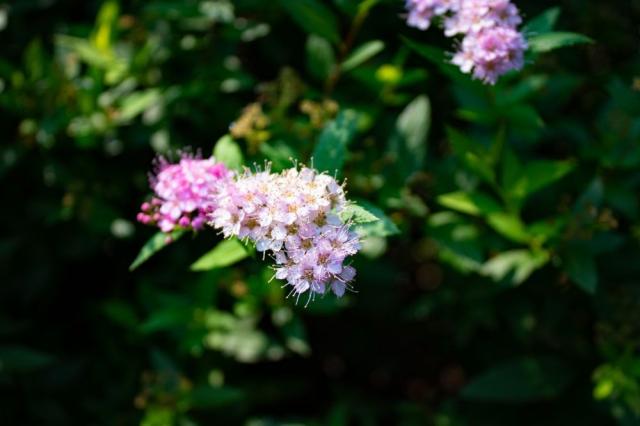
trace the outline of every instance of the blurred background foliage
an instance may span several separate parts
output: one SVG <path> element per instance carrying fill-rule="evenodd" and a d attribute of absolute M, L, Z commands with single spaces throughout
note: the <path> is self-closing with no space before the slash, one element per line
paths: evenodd
<path fill-rule="evenodd" d="M 133 0 L 127 1 L 18 0 L 0 3 L 0 126 L 5 140 L 0 146 L 3 215 L 0 245 L 0 423 L 10 425 L 322 425 L 640 425 L 640 89 L 638 28 L 640 1 L 519 0 L 531 48 L 525 70 L 486 88 L 444 63 L 450 44 L 435 31 L 423 33 L 405 27 L 402 0 Z M 275 169 L 292 166 L 291 157 L 348 178 L 349 195 L 385 219 L 367 227 L 363 251 L 356 259 L 358 292 L 338 300 L 328 296 L 304 308 L 287 299 L 264 262 L 232 241 L 221 245 L 215 232 L 184 236 L 147 260 L 163 243 L 152 241 L 140 267 L 129 273 L 129 266 L 153 232 L 132 222 L 148 190 L 147 175 L 153 156 L 187 148 L 207 155 L 211 152 L 232 166 L 272 161 Z"/>

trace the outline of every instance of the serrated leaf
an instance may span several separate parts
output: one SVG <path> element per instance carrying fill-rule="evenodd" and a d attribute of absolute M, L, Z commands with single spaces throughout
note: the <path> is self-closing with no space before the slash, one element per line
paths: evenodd
<path fill-rule="evenodd" d="M 523 31 L 526 34 L 538 34 L 551 32 L 555 26 L 555 25 L 560 14 L 560 7 L 551 7 L 540 14 L 533 18 L 524 26 Z"/>
<path fill-rule="evenodd" d="M 438 203 L 445 207 L 458 211 L 476 216 L 481 215 L 487 215 L 499 212 L 502 210 L 498 202 L 489 196 L 481 193 L 468 193 L 460 191 L 441 195 L 437 199 Z"/>
<path fill-rule="evenodd" d="M 345 60 L 341 65 L 342 71 L 347 72 L 355 68 L 373 57 L 383 50 L 385 46 L 384 42 L 378 40 L 374 40 L 365 43 L 356 48 Z"/>
<path fill-rule="evenodd" d="M 349 221 L 355 224 L 360 224 L 365 223 L 374 222 L 379 220 L 379 218 L 371 212 L 363 207 L 355 203 L 351 203 L 346 206 L 340 213 L 340 217 L 344 222 Z"/>
<path fill-rule="evenodd" d="M 426 154 L 426 148 L 427 136 L 429 131 L 431 118 L 431 108 L 429 100 L 426 95 L 421 95 L 414 99 L 403 111 L 397 119 L 394 132 L 389 142 L 389 152 L 395 160 L 396 166 L 396 173 L 403 182 L 414 173 L 422 168 Z"/>
<path fill-rule="evenodd" d="M 176 230 L 168 234 L 162 232 L 158 232 L 152 236 L 142 248 L 138 255 L 129 268 L 130 272 L 134 270 L 160 250 L 181 237 L 186 232 L 183 230 Z"/>
<path fill-rule="evenodd" d="M 584 35 L 570 32 L 549 32 L 547 33 L 534 35 L 528 38 L 529 49 L 534 52 L 541 53 L 546 52 L 565 47 L 581 44 L 586 44 L 593 43 L 592 39 Z"/>
<path fill-rule="evenodd" d="M 337 117 L 326 125 L 319 137 L 318 141 L 313 152 L 313 166 L 319 171 L 326 171 L 330 173 L 336 172 L 340 173 L 345 162 L 347 151 L 347 147 L 354 137 L 357 131 L 358 116 L 356 112 L 352 110 L 346 110 L 339 113 Z"/>
<path fill-rule="evenodd" d="M 395 223 L 379 208 L 361 199 L 358 204 L 359 209 L 366 211 L 366 215 L 361 218 L 360 221 L 352 221 L 357 224 L 354 227 L 354 231 L 364 238 L 369 237 L 386 237 L 398 234 L 401 232 L 400 231 Z"/>
<path fill-rule="evenodd" d="M 249 256 L 249 253 L 247 249 L 241 242 L 236 239 L 232 239 L 222 241 L 213 249 L 204 255 L 191 265 L 190 269 L 194 271 L 205 271 L 229 266 L 242 260 Z"/>
<path fill-rule="evenodd" d="M 571 369 L 566 365 L 557 360 L 550 358 L 535 359 L 531 358 L 521 358 L 498 365 L 472 379 L 462 392 L 463 397 L 470 400 L 517 403 L 523 402 L 543 400 L 555 398 L 563 392 L 569 384 L 573 375 Z"/>
<path fill-rule="evenodd" d="M 312 33 L 308 38 L 306 44 L 306 49 L 307 65 L 309 72 L 319 80 L 323 81 L 329 77 L 336 64 L 335 54 L 331 45 L 327 40 Z"/>
<path fill-rule="evenodd" d="M 226 165 L 229 169 L 236 170 L 242 169 L 244 159 L 242 151 L 238 143 L 233 139 L 231 135 L 225 135 L 217 141 L 214 147 L 213 154 L 216 160 Z"/>
<path fill-rule="evenodd" d="M 306 31 L 323 37 L 336 44 L 340 42 L 340 36 L 338 28 L 338 23 L 331 10 L 321 2 L 317 0 L 280 0 L 280 4 L 296 23 Z"/>

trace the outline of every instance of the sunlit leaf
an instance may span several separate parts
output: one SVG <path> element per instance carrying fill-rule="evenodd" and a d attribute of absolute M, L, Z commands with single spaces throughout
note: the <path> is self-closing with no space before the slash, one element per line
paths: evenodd
<path fill-rule="evenodd" d="M 487 215 L 487 223 L 496 231 L 502 235 L 516 242 L 527 243 L 531 241 L 532 236 L 528 231 L 525 225 L 519 217 L 512 213 L 498 212 Z"/>
<path fill-rule="evenodd" d="M 161 92 L 157 89 L 147 89 L 149 90 L 135 92 L 125 97 L 121 100 L 117 116 L 118 122 L 124 123 L 129 121 L 161 101 Z"/>
<path fill-rule="evenodd" d="M 494 199 L 487 195 L 480 193 L 467 193 L 461 191 L 440 195 L 437 199 L 438 203 L 444 206 L 454 210 L 473 215 L 486 215 L 498 212 L 502 210 L 499 204 Z"/>
<path fill-rule="evenodd" d="M 543 250 L 533 251 L 521 249 L 523 250 L 512 250 L 503 252 L 491 258 L 481 267 L 481 274 L 491 277 L 495 281 L 501 281 L 507 278 L 515 285 L 521 284 L 537 269 L 545 265 L 549 260 L 549 253 Z"/>
<path fill-rule="evenodd" d="M 400 231 L 395 223 L 379 208 L 363 200 L 360 200 L 357 206 L 366 211 L 366 215 L 361 215 L 366 219 L 354 220 L 355 225 L 354 230 L 362 237 L 386 237 L 398 234 L 401 232 Z M 370 219 L 375 218 L 374 221 Z"/>
<path fill-rule="evenodd" d="M 238 143 L 233 139 L 231 135 L 225 135 L 216 142 L 213 152 L 213 154 L 216 160 L 226 165 L 229 169 L 236 170 L 242 169 L 244 159 L 242 151 Z"/>
<path fill-rule="evenodd" d="M 428 97 L 424 95 L 417 97 L 405 108 L 396 121 L 395 130 L 389 142 L 389 152 L 395 161 L 395 171 L 399 178 L 404 181 L 415 172 L 421 169 L 424 163 L 427 150 L 426 144 L 431 122 L 431 106 Z"/>
<path fill-rule="evenodd" d="M 350 221 L 351 223 L 358 224 L 373 222 L 380 220 L 376 215 L 367 209 L 355 203 L 350 203 L 344 208 L 340 214 L 341 219 L 344 221 Z"/>
<path fill-rule="evenodd" d="M 565 32 L 550 32 L 546 33 L 534 35 L 528 38 L 529 47 L 533 52 L 542 53 L 565 47 L 581 44 L 588 44 L 593 43 L 592 39 L 584 35 L 575 33 Z"/>
<path fill-rule="evenodd" d="M 182 230 L 177 230 L 168 234 L 162 232 L 158 232 L 147 241 L 134 261 L 130 266 L 128 270 L 132 271 L 138 267 L 161 249 L 180 238 L 185 232 Z"/>
<path fill-rule="evenodd" d="M 374 40 L 365 43 L 354 50 L 345 60 L 341 65 L 343 71 L 347 72 L 355 68 L 373 57 L 383 50 L 385 46 L 384 42 L 378 40 Z"/>
<path fill-rule="evenodd" d="M 201 257 L 191 265 L 191 270 L 196 271 L 203 271 L 226 267 L 232 265 L 249 256 L 249 252 L 245 246 L 245 245 L 236 239 L 229 239 L 221 242 L 213 249 Z"/>

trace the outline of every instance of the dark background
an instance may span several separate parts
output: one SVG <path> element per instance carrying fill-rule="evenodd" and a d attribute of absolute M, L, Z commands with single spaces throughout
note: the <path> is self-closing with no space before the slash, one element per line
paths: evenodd
<path fill-rule="evenodd" d="M 153 231 L 134 222 L 137 209 L 148 193 L 147 175 L 156 152 L 188 146 L 207 154 L 248 104 L 259 100 L 270 121 L 266 137 L 255 129 L 238 139 L 248 164 L 266 157 L 307 159 L 319 130 L 298 106 L 303 99 L 322 100 L 323 88 L 305 52 L 307 33 L 278 2 L 237 0 L 230 19 L 205 13 L 212 1 L 121 1 L 117 16 L 103 26 L 112 30 L 104 55 L 125 58 L 126 70 L 117 75 L 118 61 L 86 58 L 56 37 L 65 33 L 91 44 L 97 35 L 100 1 L 22 0 L 0 4 L 8 21 L 0 33 L 0 195 L 0 423 L 10 425 L 145 425 L 272 424 L 582 425 L 640 424 L 640 381 L 639 334 L 640 268 L 638 194 L 640 183 L 640 97 L 639 93 L 640 3 L 633 1 L 517 1 L 525 22 L 552 6 L 562 8 L 556 29 L 588 35 L 595 42 L 529 57 L 525 70 L 491 89 L 450 76 L 406 46 L 399 35 L 449 51 L 452 47 L 436 28 L 424 33 L 407 28 L 402 21 L 402 1 L 385 1 L 373 7 L 356 38 L 356 45 L 375 38 L 385 41 L 385 50 L 354 72 L 343 75 L 328 97 L 369 117 L 369 123 L 352 145 L 345 170 L 351 196 L 376 202 L 400 227 L 400 235 L 374 241 L 379 246 L 356 258 L 358 293 L 339 301 L 328 298 L 306 308 L 286 299 L 260 259 L 249 259 L 231 268 L 195 273 L 188 266 L 220 240 L 213 232 L 181 239 L 132 272 L 127 269 Z M 450 144 L 449 126 L 483 145 L 500 129 L 523 165 L 538 159 L 573 161 L 573 172 L 529 197 L 521 214 L 527 224 L 548 218 L 563 220 L 562 230 L 547 245 L 551 258 L 519 284 L 475 270 L 466 271 L 441 252 L 451 230 L 435 228 L 429 218 L 448 209 L 437 202 L 442 193 L 484 187 Z M 384 159 L 397 115 L 420 93 L 430 96 L 432 112 L 427 161 L 409 179 L 399 182 Z M 476 217 L 463 219 L 472 236 L 457 252 L 479 251 L 482 264 L 502 252 L 520 247 Z M 355 1 L 326 2 L 343 35 L 349 31 Z M 390 86 L 376 82 L 375 73 L 382 64 L 393 64 L 415 78 Z M 525 91 L 512 111 L 528 108 L 521 116 L 482 101 L 516 93 L 516 87 Z M 463 114 L 475 108 L 494 117 L 483 121 Z M 598 286 L 589 293 L 575 281 L 592 283 L 595 275 Z M 282 153 L 278 155 L 260 148 L 265 139 Z M 138 91 L 154 98 L 148 103 L 134 97 Z"/>

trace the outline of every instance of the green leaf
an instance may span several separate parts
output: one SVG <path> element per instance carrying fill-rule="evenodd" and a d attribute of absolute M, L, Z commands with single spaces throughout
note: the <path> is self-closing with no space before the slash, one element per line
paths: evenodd
<path fill-rule="evenodd" d="M 424 94 L 414 99 L 403 111 L 398 118 L 396 122 L 395 130 L 389 142 L 389 151 L 393 157 L 396 163 L 396 171 L 400 179 L 404 181 L 414 173 L 422 168 L 426 154 L 426 143 L 431 121 L 431 108 L 429 100 Z"/>
<path fill-rule="evenodd" d="M 41 368 L 51 363 L 53 359 L 50 355 L 22 346 L 4 346 L 0 348 L 0 373 L 27 373 Z"/>
<path fill-rule="evenodd" d="M 242 390 L 225 386 L 226 387 L 214 387 L 207 385 L 195 387 L 188 395 L 188 402 L 191 407 L 198 408 L 214 408 L 227 406 L 241 401 L 245 395 Z"/>
<path fill-rule="evenodd" d="M 497 232 L 513 241 L 523 243 L 529 243 L 532 239 L 532 237 L 519 217 L 513 214 L 502 212 L 488 214 L 487 220 L 488 224 Z"/>
<path fill-rule="evenodd" d="M 574 170 L 576 163 L 569 161 L 555 161 L 541 160 L 529 162 L 523 167 L 513 155 L 506 155 L 504 167 L 503 183 L 507 196 L 520 204 L 528 197 L 537 191 L 567 175 L 569 173 Z"/>
<path fill-rule="evenodd" d="M 241 242 L 236 239 L 229 239 L 221 242 L 214 248 L 192 264 L 190 269 L 194 271 L 205 271 L 229 266 L 242 260 L 249 256 L 249 253 L 247 249 Z"/>
<path fill-rule="evenodd" d="M 533 272 L 546 264 L 549 259 L 549 253 L 542 250 L 534 251 L 524 250 L 512 250 L 501 253 L 488 260 L 482 267 L 480 271 L 483 275 L 491 277 L 495 281 L 501 281 L 508 277 L 511 284 L 518 285 L 525 281 Z"/>
<path fill-rule="evenodd" d="M 466 193 L 461 191 L 440 195 L 437 199 L 438 203 L 445 207 L 458 211 L 476 216 L 481 215 L 487 215 L 499 212 L 502 210 L 499 204 L 491 197 L 481 193 Z"/>
<path fill-rule="evenodd" d="M 358 115 L 354 110 L 346 110 L 339 113 L 337 117 L 326 125 L 321 134 L 313 152 L 313 166 L 319 171 L 326 171 L 333 174 L 336 171 L 341 172 L 346 157 L 348 144 L 352 141 L 357 131 Z"/>
<path fill-rule="evenodd" d="M 316 34 L 336 44 L 340 42 L 340 36 L 338 28 L 338 23 L 331 10 L 321 2 L 317 0 L 280 0 L 280 4 L 296 23 L 306 31 L 310 33 Z"/>
<path fill-rule="evenodd" d="M 516 403 L 552 399 L 560 395 L 568 387 L 573 375 L 572 371 L 567 365 L 553 358 L 520 358 L 494 367 L 474 378 L 462 391 L 462 397 L 471 400 Z"/>
<path fill-rule="evenodd" d="M 336 64 L 335 54 L 331 45 L 326 39 L 313 34 L 308 37 L 306 45 L 307 65 L 310 73 L 318 79 L 322 81 L 327 80 Z"/>
<path fill-rule="evenodd" d="M 102 310 L 105 316 L 115 323 L 125 327 L 133 329 L 138 325 L 138 319 L 134 309 L 133 309 L 132 305 L 122 300 L 112 300 L 105 302 L 102 306 Z"/>
<path fill-rule="evenodd" d="M 113 62 L 113 58 L 109 55 L 102 52 L 95 46 L 85 39 L 63 35 L 56 35 L 54 40 L 56 45 L 75 53 L 82 60 L 89 65 L 99 68 L 106 68 Z"/>
<path fill-rule="evenodd" d="M 344 222 L 349 221 L 355 224 L 360 224 L 374 222 L 378 221 L 379 219 L 376 215 L 365 208 L 355 203 L 349 203 L 340 213 L 340 217 Z"/>
<path fill-rule="evenodd" d="M 575 33 L 565 32 L 550 32 L 542 34 L 534 35 L 528 39 L 529 47 L 533 52 L 539 53 L 548 52 L 560 48 L 567 47 L 579 44 L 586 44 L 593 43 L 592 39 L 584 35 Z"/>
<path fill-rule="evenodd" d="M 140 325 L 140 332 L 147 334 L 154 333 L 160 331 L 175 329 L 179 329 L 185 326 L 192 318 L 194 308 L 180 304 L 176 304 L 154 311 L 144 323 Z"/>
<path fill-rule="evenodd" d="M 225 135 L 216 142 L 213 152 L 213 154 L 216 160 L 225 164 L 229 169 L 236 170 L 241 170 L 244 162 L 243 153 L 238 143 L 233 139 L 231 135 Z"/>
<path fill-rule="evenodd" d="M 347 72 L 355 68 L 373 57 L 383 50 L 385 46 L 384 42 L 378 40 L 374 40 L 365 43 L 354 50 L 345 60 L 341 65 L 342 71 Z"/>
<path fill-rule="evenodd" d="M 356 206 L 359 210 L 356 218 L 352 219 L 355 224 L 354 231 L 362 237 L 386 237 L 398 234 L 401 232 L 400 231 L 395 223 L 379 208 L 361 199 Z M 348 209 L 354 205 L 350 205 Z"/>
<path fill-rule="evenodd" d="M 533 18 L 524 26 L 523 31 L 526 34 L 538 34 L 551 32 L 555 26 L 555 25 L 560 14 L 560 7 L 551 7 L 540 14 Z"/>
<path fill-rule="evenodd" d="M 130 265 L 129 270 L 132 271 L 139 267 L 143 263 L 160 250 L 178 239 L 184 234 L 184 230 L 176 230 L 168 234 L 162 232 L 158 232 L 147 241 L 132 264 Z"/>
<path fill-rule="evenodd" d="M 134 92 L 122 99 L 116 120 L 120 123 L 124 123 L 128 122 L 151 107 L 160 102 L 162 98 L 160 90 L 156 89 L 150 89 L 142 91 Z"/>
<path fill-rule="evenodd" d="M 572 247 L 565 256 L 563 263 L 565 271 L 574 282 L 587 293 L 594 294 L 596 290 L 598 282 L 598 275 L 595 261 L 593 255 L 586 250 L 576 247 Z"/>
<path fill-rule="evenodd" d="M 464 74 L 455 66 L 450 63 L 444 50 L 431 46 L 422 44 L 414 41 L 403 36 L 401 36 L 402 41 L 415 52 L 438 67 L 442 73 L 450 77 L 455 80 L 459 80 L 463 79 L 468 80 L 468 77 Z"/>

